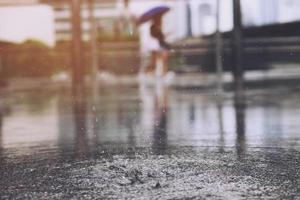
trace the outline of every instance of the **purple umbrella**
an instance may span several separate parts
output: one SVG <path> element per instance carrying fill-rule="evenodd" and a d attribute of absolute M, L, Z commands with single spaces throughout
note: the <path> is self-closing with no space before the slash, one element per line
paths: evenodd
<path fill-rule="evenodd" d="M 138 25 L 140 25 L 156 17 L 157 16 L 161 15 L 161 16 L 170 10 L 170 8 L 166 6 L 157 6 L 159 7 L 155 7 L 149 10 L 142 15 L 138 20 Z"/>

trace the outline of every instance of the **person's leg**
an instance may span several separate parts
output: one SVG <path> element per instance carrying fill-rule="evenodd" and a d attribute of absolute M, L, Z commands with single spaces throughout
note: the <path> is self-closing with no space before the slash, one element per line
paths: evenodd
<path fill-rule="evenodd" d="M 156 74 L 159 77 L 164 77 L 166 74 L 166 68 L 167 66 L 165 60 L 165 56 L 166 56 L 163 50 L 161 51 L 157 54 L 157 55 Z"/>
<path fill-rule="evenodd" d="M 146 73 L 149 74 L 153 74 L 155 72 L 156 64 L 157 56 L 157 52 L 153 51 L 151 53 L 150 63 L 146 69 Z"/>
<path fill-rule="evenodd" d="M 162 51 L 161 55 L 163 64 L 163 76 L 165 76 L 167 74 L 168 70 L 168 61 L 169 57 L 168 52 L 169 51 L 166 50 Z"/>

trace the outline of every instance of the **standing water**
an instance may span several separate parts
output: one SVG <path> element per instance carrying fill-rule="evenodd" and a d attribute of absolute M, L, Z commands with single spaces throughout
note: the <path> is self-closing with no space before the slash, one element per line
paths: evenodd
<path fill-rule="evenodd" d="M 24 91 L 3 94 L 1 98 L 0 126 L 0 196 L 4 198 L 50 198 L 130 198 L 139 199 L 143 196 L 156 199 L 183 198 L 237 199 L 246 198 L 292 198 L 299 195 L 300 138 L 299 137 L 300 125 L 299 121 L 300 117 L 299 92 L 284 90 L 255 90 L 247 93 L 244 107 L 236 107 L 232 93 L 227 93 L 221 102 L 217 99 L 216 95 L 195 90 L 184 91 L 171 89 L 166 86 L 161 87 L 145 85 L 139 87 L 119 86 L 108 86 L 99 88 L 99 96 L 96 100 L 88 93 L 82 98 L 73 97 L 66 91 L 42 91 L 38 92 Z"/>

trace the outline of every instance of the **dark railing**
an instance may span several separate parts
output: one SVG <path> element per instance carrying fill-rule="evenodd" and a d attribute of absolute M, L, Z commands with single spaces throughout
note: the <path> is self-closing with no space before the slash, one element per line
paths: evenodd
<path fill-rule="evenodd" d="M 300 63 L 300 32 L 299 30 L 300 22 L 292 22 L 294 23 L 281 24 L 258 27 L 245 28 L 243 31 L 244 40 L 243 41 L 243 51 L 244 53 L 243 66 L 245 70 L 268 70 L 273 63 Z M 173 45 L 174 50 L 171 57 L 174 59 L 181 59 L 183 65 L 191 66 L 195 69 L 207 71 L 215 71 L 215 45 L 214 36 L 210 35 L 202 38 L 191 38 L 178 42 Z M 223 62 L 225 70 L 232 70 L 233 63 L 232 58 L 232 53 L 231 32 L 223 33 Z"/>

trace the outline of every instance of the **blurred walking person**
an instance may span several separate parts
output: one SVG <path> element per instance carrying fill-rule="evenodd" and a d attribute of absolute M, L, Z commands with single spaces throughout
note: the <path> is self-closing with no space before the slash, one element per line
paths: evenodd
<path fill-rule="evenodd" d="M 154 8 L 153 8 L 146 12 L 139 18 L 138 23 L 140 25 L 146 22 L 151 21 L 151 24 L 149 32 L 151 37 L 150 37 L 149 41 L 147 41 L 148 48 L 151 52 L 151 58 L 150 63 L 146 68 L 145 72 L 149 75 L 155 75 L 162 78 L 167 78 L 168 72 L 168 64 L 169 50 L 170 46 L 168 44 L 165 39 L 165 36 L 162 30 L 162 18 L 164 14 L 168 12 L 171 8 L 164 6 L 159 6 Z"/>
<path fill-rule="evenodd" d="M 153 38 L 157 40 L 157 44 L 158 44 L 156 48 L 152 49 L 151 58 L 151 64 L 150 68 L 156 70 L 156 75 L 161 76 L 166 76 L 168 71 L 168 54 L 169 46 L 166 42 L 165 40 L 165 36 L 162 31 L 162 15 L 158 15 L 153 19 L 152 24 L 150 28 L 150 33 Z"/>

